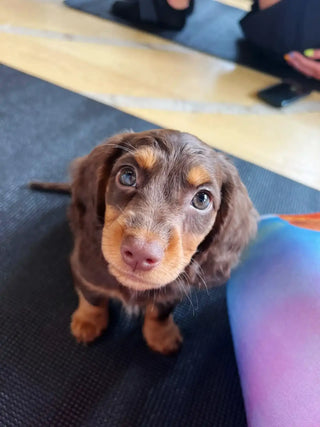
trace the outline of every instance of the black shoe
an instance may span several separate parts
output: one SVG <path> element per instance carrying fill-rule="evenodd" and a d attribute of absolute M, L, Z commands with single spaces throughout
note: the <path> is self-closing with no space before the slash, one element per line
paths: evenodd
<path fill-rule="evenodd" d="M 157 27 L 178 30 L 182 29 L 185 24 L 187 16 L 192 13 L 194 5 L 194 0 L 191 0 L 189 7 L 183 10 L 176 10 L 169 5 L 166 0 L 130 0 L 128 1 L 116 1 L 112 6 L 111 11 L 114 15 L 126 20 L 137 24 L 145 23 L 152 24 Z"/>
<path fill-rule="evenodd" d="M 112 5 L 111 9 L 111 13 L 125 20 L 131 21 L 134 22 L 139 22 L 141 21 L 139 4 L 138 0 L 134 0 L 130 1 L 117 1 Z"/>

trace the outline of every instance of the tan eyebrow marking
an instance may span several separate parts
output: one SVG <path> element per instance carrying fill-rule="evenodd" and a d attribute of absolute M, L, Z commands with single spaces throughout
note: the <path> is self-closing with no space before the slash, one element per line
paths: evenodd
<path fill-rule="evenodd" d="M 139 149 L 134 153 L 134 157 L 138 164 L 141 168 L 150 169 L 155 165 L 157 158 L 155 150 L 152 148 L 147 146 Z"/>
<path fill-rule="evenodd" d="M 210 175 L 208 171 L 201 166 L 193 166 L 188 173 L 187 177 L 187 181 L 192 185 L 196 187 L 200 186 L 201 185 L 210 181 Z"/>

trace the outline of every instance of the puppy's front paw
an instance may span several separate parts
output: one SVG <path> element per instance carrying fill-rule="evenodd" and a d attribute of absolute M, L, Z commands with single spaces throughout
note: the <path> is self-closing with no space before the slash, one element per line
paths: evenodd
<path fill-rule="evenodd" d="M 174 322 L 172 317 L 170 317 L 164 321 L 150 320 L 150 319 L 144 323 L 143 330 L 143 334 L 148 345 L 151 349 L 162 354 L 167 355 L 175 353 L 179 350 L 183 341 L 182 336 L 178 327 Z"/>
<path fill-rule="evenodd" d="M 73 335 L 79 343 L 88 343 L 93 341 L 102 334 L 102 333 L 107 327 L 108 321 L 107 316 L 107 312 L 105 311 L 98 312 L 94 314 L 89 315 L 85 315 L 79 308 L 74 313 L 72 317 L 71 326 L 71 331 Z"/>

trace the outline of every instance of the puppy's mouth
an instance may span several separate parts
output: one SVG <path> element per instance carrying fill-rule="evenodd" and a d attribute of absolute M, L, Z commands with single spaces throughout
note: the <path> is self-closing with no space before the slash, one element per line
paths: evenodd
<path fill-rule="evenodd" d="M 167 284 L 161 284 L 152 282 L 143 278 L 139 275 L 131 271 L 124 270 L 109 263 L 109 270 L 112 275 L 115 276 L 118 281 L 124 286 L 131 289 L 138 291 L 143 291 L 147 290 L 156 289 L 164 286 Z"/>

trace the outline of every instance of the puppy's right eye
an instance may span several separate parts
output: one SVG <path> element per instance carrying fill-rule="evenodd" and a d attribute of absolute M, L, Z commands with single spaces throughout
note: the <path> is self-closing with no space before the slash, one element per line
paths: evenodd
<path fill-rule="evenodd" d="M 192 203 L 192 206 L 199 210 L 204 210 L 210 206 L 211 200 L 210 196 L 208 192 L 202 190 L 197 193 L 192 200 L 191 205 Z"/>
<path fill-rule="evenodd" d="M 135 171 L 131 168 L 125 168 L 120 171 L 119 178 L 118 178 L 121 185 L 135 187 L 136 185 L 136 176 Z"/>

